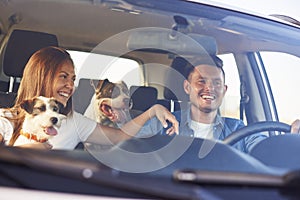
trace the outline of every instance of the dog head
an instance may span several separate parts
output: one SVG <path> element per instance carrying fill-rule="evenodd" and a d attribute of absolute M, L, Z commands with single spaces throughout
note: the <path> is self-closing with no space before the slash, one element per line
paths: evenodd
<path fill-rule="evenodd" d="M 118 124 L 123 124 L 128 121 L 129 117 L 128 112 L 131 106 L 131 104 L 128 87 L 123 81 L 113 83 L 106 79 L 104 80 L 100 80 L 95 90 L 95 107 L 97 115 L 97 121 L 101 123 L 106 119 L 108 119 L 112 122 Z"/>
<path fill-rule="evenodd" d="M 31 99 L 25 100 L 21 103 L 21 107 L 25 112 L 25 118 L 22 127 L 22 131 L 29 134 L 36 135 L 37 139 L 47 139 L 51 136 L 57 135 L 57 130 L 61 125 L 61 121 L 67 117 L 61 114 L 60 110 L 61 111 L 64 105 L 53 98 L 48 98 L 41 96 Z"/>

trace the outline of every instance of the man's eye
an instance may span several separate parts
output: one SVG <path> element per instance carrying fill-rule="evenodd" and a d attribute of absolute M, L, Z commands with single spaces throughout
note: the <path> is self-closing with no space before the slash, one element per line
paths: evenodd
<path fill-rule="evenodd" d="M 223 84 L 222 83 L 221 81 L 215 81 L 214 84 L 215 86 L 219 86 Z"/>

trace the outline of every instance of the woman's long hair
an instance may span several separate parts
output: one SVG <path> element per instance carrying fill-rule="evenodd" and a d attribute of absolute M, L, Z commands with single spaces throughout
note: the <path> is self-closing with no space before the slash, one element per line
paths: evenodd
<path fill-rule="evenodd" d="M 73 61 L 68 53 L 65 49 L 57 47 L 49 46 L 51 47 L 46 47 L 39 50 L 32 55 L 29 60 L 25 67 L 18 91 L 16 101 L 14 107 L 10 109 L 13 117 L 12 119 L 14 124 L 14 132 L 12 137 L 8 145 L 13 145 L 13 144 L 17 138 L 22 127 L 22 123 L 24 120 L 25 114 L 20 107 L 22 101 L 38 96 L 53 97 L 54 92 L 53 89 L 53 85 L 56 73 L 58 72 L 65 62 L 71 62 L 74 67 Z M 72 98 L 71 96 L 65 107 L 61 112 L 66 115 L 72 112 Z"/>

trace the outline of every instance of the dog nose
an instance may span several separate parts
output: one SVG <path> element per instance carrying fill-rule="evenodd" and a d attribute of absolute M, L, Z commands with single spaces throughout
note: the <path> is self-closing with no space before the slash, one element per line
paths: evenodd
<path fill-rule="evenodd" d="M 54 126 L 58 121 L 59 120 L 55 117 L 51 117 L 50 120 Z"/>

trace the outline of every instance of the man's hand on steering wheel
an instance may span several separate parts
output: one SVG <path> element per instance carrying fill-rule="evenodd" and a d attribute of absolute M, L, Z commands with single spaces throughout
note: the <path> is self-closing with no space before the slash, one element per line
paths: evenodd
<path fill-rule="evenodd" d="M 300 120 L 298 119 L 296 119 L 293 123 L 292 121 L 291 128 L 291 133 L 300 133 Z"/>

